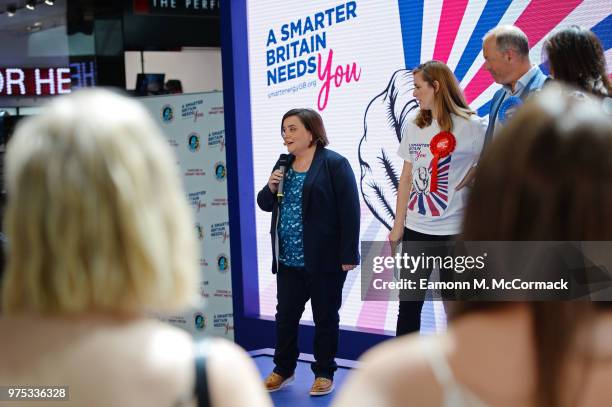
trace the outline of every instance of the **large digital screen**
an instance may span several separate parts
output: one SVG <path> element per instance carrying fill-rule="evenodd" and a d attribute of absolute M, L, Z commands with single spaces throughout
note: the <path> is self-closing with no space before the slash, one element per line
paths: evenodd
<path fill-rule="evenodd" d="M 413 97 L 412 67 L 431 59 L 443 61 L 453 70 L 472 108 L 482 115 L 488 114 L 490 98 L 499 87 L 485 69 L 481 47 L 483 35 L 499 24 L 515 24 L 529 37 L 531 63 L 544 66 L 542 44 L 546 34 L 559 27 L 576 24 L 590 28 L 599 36 L 606 51 L 608 67 L 612 66 L 612 10 L 608 0 L 485 0 L 299 1 L 249 0 L 247 4 L 249 73 L 253 160 L 254 196 L 266 183 L 278 155 L 285 152 L 280 133 L 281 119 L 285 112 L 294 107 L 314 108 L 322 115 L 330 142 L 329 148 L 348 158 L 355 173 L 361 200 L 361 240 L 385 240 L 393 222 L 396 197 L 394 182 L 399 176 L 403 163 L 396 153 L 407 114 L 418 106 Z M 397 312 L 397 302 L 361 302 L 359 269 L 350 272 L 346 281 L 340 323 L 343 328 L 394 332 Z M 271 271 L 270 214 L 255 208 L 259 297 L 259 310 L 261 318 L 274 318 L 276 303 L 276 283 Z M 438 330 L 446 324 L 441 303 L 426 302 L 423 313 L 423 330 Z M 302 321 L 312 321 L 311 309 L 308 304 Z"/>

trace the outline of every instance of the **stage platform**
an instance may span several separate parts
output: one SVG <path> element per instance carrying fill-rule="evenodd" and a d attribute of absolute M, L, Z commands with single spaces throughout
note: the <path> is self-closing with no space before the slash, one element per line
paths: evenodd
<path fill-rule="evenodd" d="M 352 367 L 356 367 L 356 363 L 352 361 L 348 361 L 340 359 L 336 359 L 340 367 L 336 372 L 334 378 L 335 391 L 328 395 L 314 397 L 309 395 L 309 390 L 314 380 L 314 376 L 310 368 L 310 363 L 313 355 L 301 354 L 295 374 L 295 381 L 286 387 L 276 392 L 270 393 L 272 399 L 275 407 L 322 407 L 330 405 L 333 398 L 337 393 L 344 382 Z M 263 380 L 273 369 L 273 349 L 264 349 L 258 351 L 250 352 Z"/>

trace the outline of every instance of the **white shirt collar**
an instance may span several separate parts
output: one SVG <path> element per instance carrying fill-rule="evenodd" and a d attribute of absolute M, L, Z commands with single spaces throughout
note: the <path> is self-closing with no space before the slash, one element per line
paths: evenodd
<path fill-rule="evenodd" d="M 507 95 L 512 96 L 520 96 L 522 92 L 532 78 L 536 74 L 539 69 L 537 65 L 533 65 L 530 70 L 527 71 L 517 82 L 515 86 L 515 90 L 513 93 L 509 85 L 504 85 L 503 87 L 505 90 Z"/>

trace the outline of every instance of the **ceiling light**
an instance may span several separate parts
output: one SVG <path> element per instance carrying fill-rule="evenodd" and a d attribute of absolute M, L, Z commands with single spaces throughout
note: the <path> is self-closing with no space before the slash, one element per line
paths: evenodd
<path fill-rule="evenodd" d="M 55 0 L 45 0 L 45 4 L 50 5 L 48 6 L 53 6 L 55 2 Z"/>
<path fill-rule="evenodd" d="M 28 0 L 26 3 L 26 8 L 30 10 L 34 10 L 36 6 L 36 1 L 34 0 Z"/>
<path fill-rule="evenodd" d="M 7 6 L 6 12 L 7 12 L 8 17 L 13 17 L 15 15 L 16 11 L 16 6 L 12 5 L 11 6 Z"/>

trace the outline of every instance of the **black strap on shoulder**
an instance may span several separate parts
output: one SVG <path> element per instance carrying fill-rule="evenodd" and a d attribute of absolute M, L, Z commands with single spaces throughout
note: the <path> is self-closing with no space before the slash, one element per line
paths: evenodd
<path fill-rule="evenodd" d="M 195 369 L 196 373 L 195 378 L 195 387 L 194 392 L 197 399 L 197 403 L 198 407 L 210 407 L 211 405 L 206 372 L 207 348 L 206 343 L 200 342 L 195 344 Z"/>

